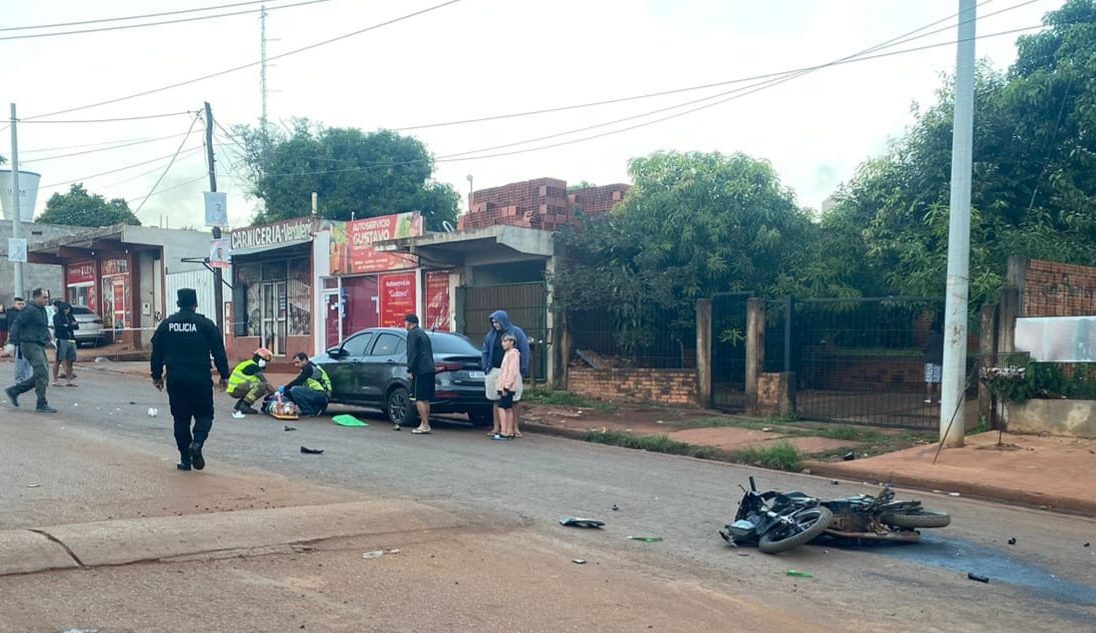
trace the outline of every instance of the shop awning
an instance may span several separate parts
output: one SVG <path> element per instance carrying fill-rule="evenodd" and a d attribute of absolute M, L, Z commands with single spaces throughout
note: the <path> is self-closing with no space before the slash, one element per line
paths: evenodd
<path fill-rule="evenodd" d="M 432 266 L 459 266 L 512 261 L 532 260 L 549 258 L 555 255 L 554 239 L 550 231 L 503 225 L 462 231 L 431 233 L 420 236 L 375 242 L 373 246 L 377 251 L 407 253 L 418 256 L 424 264 Z"/>
<path fill-rule="evenodd" d="M 134 252 L 160 249 L 162 239 L 157 239 L 156 229 L 146 227 L 123 225 L 114 225 L 109 227 L 89 228 L 74 235 L 57 238 L 38 243 L 28 250 L 28 261 L 32 263 L 61 265 L 79 259 L 94 257 L 97 252 Z"/>

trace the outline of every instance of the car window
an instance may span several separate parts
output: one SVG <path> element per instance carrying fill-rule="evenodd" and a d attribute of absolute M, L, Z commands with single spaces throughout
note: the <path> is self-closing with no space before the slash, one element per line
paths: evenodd
<path fill-rule="evenodd" d="M 373 333 L 369 332 L 356 335 L 345 341 L 342 347 L 347 356 L 356 357 L 364 356 L 369 345 L 373 338 Z"/>
<path fill-rule="evenodd" d="M 391 333 L 383 333 L 378 336 L 372 352 L 372 356 L 389 356 L 397 354 L 402 350 L 402 345 L 403 341 L 401 337 Z"/>
<path fill-rule="evenodd" d="M 75 315 L 94 315 L 93 311 L 88 308 L 80 306 L 72 306 L 72 313 Z"/>
<path fill-rule="evenodd" d="M 468 339 L 460 335 L 444 333 L 428 332 L 432 348 L 435 354 L 452 354 L 471 355 L 476 356 L 480 354 L 480 349 L 476 348 Z"/>

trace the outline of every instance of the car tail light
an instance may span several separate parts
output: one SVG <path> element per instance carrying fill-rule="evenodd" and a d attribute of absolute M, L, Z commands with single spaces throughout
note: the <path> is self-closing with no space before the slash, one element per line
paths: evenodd
<path fill-rule="evenodd" d="M 463 368 L 462 363 L 450 362 L 440 362 L 434 364 L 435 373 L 453 372 L 462 370 Z"/>
<path fill-rule="evenodd" d="M 435 391 L 435 399 L 455 399 L 459 397 L 459 395 L 457 392 L 445 391 Z"/>

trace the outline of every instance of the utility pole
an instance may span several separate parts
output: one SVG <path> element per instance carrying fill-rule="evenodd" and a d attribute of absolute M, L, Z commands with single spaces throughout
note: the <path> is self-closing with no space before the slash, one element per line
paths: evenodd
<path fill-rule="evenodd" d="M 267 12 L 264 5 L 261 5 L 260 16 L 261 44 L 261 60 L 260 71 L 261 93 L 261 111 L 260 128 L 265 140 L 265 136 L 267 132 L 267 120 L 268 115 L 267 104 L 267 79 L 266 22 Z"/>
<path fill-rule="evenodd" d="M 12 237 L 18 239 L 23 237 L 20 201 L 20 193 L 18 159 L 17 119 L 16 104 L 11 102 L 10 107 L 11 151 L 11 167 L 12 205 L 13 212 L 12 229 Z M 14 284 L 14 295 L 25 298 L 24 277 L 24 268 L 22 262 L 13 262 Z"/>
<path fill-rule="evenodd" d="M 967 323 L 968 319 L 970 230 L 974 87 L 976 0 L 960 0 L 953 134 L 946 301 L 940 415 L 940 440 L 945 446 L 958 447 L 963 445 L 965 432 L 964 406 L 966 386 Z"/>
<path fill-rule="evenodd" d="M 205 113 L 207 158 L 209 173 L 209 184 L 211 193 L 217 191 L 214 153 L 213 144 L 213 130 L 214 122 L 210 103 L 204 102 Z M 223 282 L 223 271 L 219 266 L 213 269 L 214 275 L 214 296 L 216 321 L 218 328 L 222 330 L 222 338 L 225 334 L 224 329 Z M 222 236 L 221 227 L 215 225 L 212 229 L 212 237 L 219 240 Z"/>

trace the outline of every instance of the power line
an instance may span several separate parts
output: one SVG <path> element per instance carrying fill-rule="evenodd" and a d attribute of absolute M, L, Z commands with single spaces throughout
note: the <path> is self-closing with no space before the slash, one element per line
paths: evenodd
<path fill-rule="evenodd" d="M 204 20 L 242 15 L 256 12 L 260 9 L 251 9 L 240 11 L 230 12 L 211 15 L 127 25 L 119 25 L 87 29 L 31 34 L 6 36 L 0 37 L 0 41 L 60 36 L 132 29 Z M 157 15 L 164 15 L 211 10 L 207 8 L 172 12 L 147 16 L 136 16 L 125 18 L 117 18 L 86 21 L 82 24 L 88 24 L 131 19 L 139 19 L 143 17 L 153 17 Z M 331 1 L 329 0 L 305 0 L 296 3 L 273 7 L 268 7 L 267 10 L 283 9 Z M 0 31 L 22 29 L 49 28 L 47 27 L 15 27 L 11 29 L 0 29 Z M 257 2 L 247 2 L 239 4 L 257 4 Z M 81 24 L 81 22 L 69 23 L 69 25 Z"/>
<path fill-rule="evenodd" d="M 195 116 L 185 136 L 168 164 L 158 179 L 154 184 L 149 193 L 144 198 L 141 203 L 133 213 L 136 215 L 144 205 L 148 198 L 152 196 L 164 178 L 171 169 L 191 134 L 198 120 L 198 116 Z"/>
<path fill-rule="evenodd" d="M 517 118 L 567 111 L 640 100 L 754 81 L 774 78 L 794 73 L 819 69 L 839 63 L 849 63 L 853 60 L 809 66 L 692 86 L 595 101 L 527 111 L 484 116 L 466 119 L 407 126 L 392 128 L 396 131 L 409 131 Z M 901 43 L 896 41 L 951 19 L 960 14 L 956 13 L 877 46 Z M 1024 2 L 981 16 L 979 21 L 1041 0 L 1027 0 Z M 950 25 L 945 27 L 907 39 L 906 42 L 954 29 L 956 25 Z M 979 6 L 987 4 L 995 0 L 984 0 Z"/>
<path fill-rule="evenodd" d="M 73 149 L 77 149 L 131 142 L 160 140 L 152 137 L 142 137 L 140 138 L 120 139 L 91 143 L 63 146 L 58 146 L 47 148 L 36 148 L 23 151 L 20 147 L 20 155 L 53 151 L 59 151 Z M 163 138 L 173 138 L 174 136 Z"/>
<path fill-rule="evenodd" d="M 99 186 L 100 189 L 107 189 L 139 179 L 160 172 L 161 166 L 159 165 L 154 168 L 106 185 Z M 198 148 L 180 153 L 181 162 L 193 156 L 197 156 L 202 148 Z"/>
<path fill-rule="evenodd" d="M 91 119 L 69 120 L 30 120 L 38 117 L 33 117 L 27 120 L 19 119 L 19 123 L 38 124 L 77 124 L 102 123 L 123 122 L 180 116 L 194 113 L 194 111 L 181 111 L 176 112 L 147 115 L 138 115 L 126 117 Z"/>
<path fill-rule="evenodd" d="M 256 66 L 262 63 L 260 60 L 172 84 L 121 97 L 26 118 L 24 120 L 30 120 L 43 118 L 120 102 L 160 92 L 228 74 Z M 267 58 L 268 62 L 283 58 L 329 44 L 403 21 L 458 3 L 463 0 L 448 0 L 439 4 L 342 35 L 283 53 Z"/>
<path fill-rule="evenodd" d="M 159 191 L 154 193 L 150 193 L 146 198 L 158 195 L 172 191 L 206 180 L 207 175 L 204 175 L 197 178 Z M 134 201 L 142 199 L 140 198 L 134 198 L 130 200 L 126 200 L 127 204 Z"/>
<path fill-rule="evenodd" d="M 155 162 L 166 159 L 174 155 L 172 153 L 167 155 L 158 157 L 116 169 L 103 172 L 67 181 L 45 185 L 40 188 L 46 189 L 75 183 L 106 175 L 123 171 Z M 186 150 L 187 153 L 202 149 L 204 146 L 197 146 Z"/>
<path fill-rule="evenodd" d="M 153 138 L 141 139 L 114 145 L 107 147 L 103 147 L 64 154 L 48 156 L 29 160 L 21 161 L 21 163 L 36 163 L 65 158 L 112 150 L 177 138 L 184 136 L 190 133 L 183 133 Z"/>

